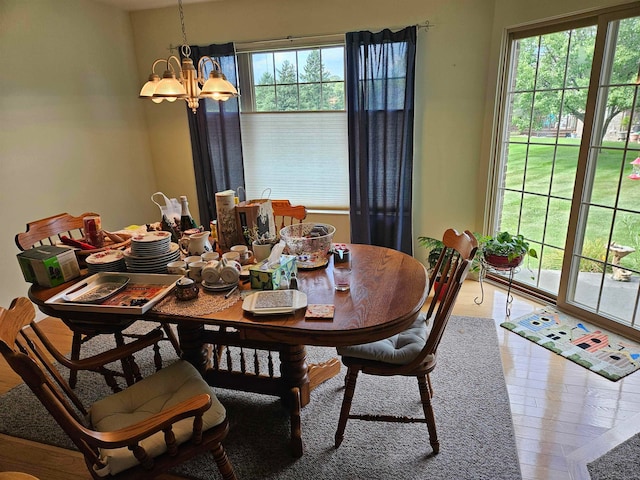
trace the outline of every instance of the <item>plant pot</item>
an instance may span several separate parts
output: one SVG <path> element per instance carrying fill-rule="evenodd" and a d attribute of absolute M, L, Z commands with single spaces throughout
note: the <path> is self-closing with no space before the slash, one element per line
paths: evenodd
<path fill-rule="evenodd" d="M 253 241 L 252 249 L 255 259 L 258 263 L 267 258 L 268 258 L 271 252 L 272 246 L 271 244 L 258 244 Z"/>
<path fill-rule="evenodd" d="M 446 294 L 448 286 L 445 284 L 440 292 L 438 296 L 438 301 L 442 301 Z M 441 283 L 440 279 L 436 279 L 434 282 L 434 296 L 440 287 L 440 283 Z"/>
<path fill-rule="evenodd" d="M 484 256 L 485 262 L 494 268 L 498 270 L 508 270 L 519 266 L 523 262 L 524 255 L 521 255 L 510 260 L 507 256 L 503 256 L 492 254 L 485 254 Z"/>

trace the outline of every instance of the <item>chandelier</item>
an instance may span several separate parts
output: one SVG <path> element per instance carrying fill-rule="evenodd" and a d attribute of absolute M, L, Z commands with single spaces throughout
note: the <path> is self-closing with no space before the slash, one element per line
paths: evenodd
<path fill-rule="evenodd" d="M 204 56 L 199 60 L 197 71 L 191 58 L 191 49 L 187 41 L 182 4 L 182 0 L 178 0 L 181 25 L 182 29 L 183 43 L 180 48 L 183 57 L 181 62 L 174 54 L 165 59 L 161 58 L 154 61 L 148 80 L 141 89 L 139 97 L 145 99 L 150 99 L 157 104 L 165 100 L 172 103 L 177 99 L 184 99 L 195 114 L 199 104 L 199 100 L 203 98 L 210 98 L 220 101 L 225 101 L 238 95 L 237 89 L 226 79 L 218 62 L 209 56 Z M 162 63 L 167 64 L 161 79 L 155 71 L 156 66 Z M 212 68 L 206 80 L 204 76 L 206 62 L 212 63 Z"/>

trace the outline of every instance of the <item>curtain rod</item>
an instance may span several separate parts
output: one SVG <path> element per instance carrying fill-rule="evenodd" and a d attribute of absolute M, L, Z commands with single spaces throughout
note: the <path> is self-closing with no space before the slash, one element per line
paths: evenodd
<path fill-rule="evenodd" d="M 280 43 L 287 42 L 291 43 L 303 40 L 309 41 L 314 40 L 317 42 L 326 41 L 334 41 L 338 42 L 344 37 L 345 33 L 337 33 L 335 34 L 299 36 L 290 36 L 279 38 L 264 40 L 259 40 L 247 42 L 241 42 L 235 43 L 235 51 L 241 51 L 252 50 L 258 45 L 265 46 Z M 418 31 L 422 29 L 426 31 L 435 26 L 426 19 L 424 22 L 411 25 L 387 27 L 384 28 L 391 30 L 397 30 L 405 28 L 409 26 L 415 26 Z M 177 45 L 169 44 L 169 51 L 176 51 L 180 48 L 180 44 Z"/>
<path fill-rule="evenodd" d="M 246 42 L 240 42 L 236 43 L 236 50 L 240 50 L 249 49 L 256 45 L 266 45 L 274 43 L 291 42 L 302 40 L 314 40 L 318 41 L 327 40 L 336 40 L 344 37 L 345 33 L 338 33 L 334 34 L 317 35 L 299 36 L 290 36 L 279 38 Z M 391 30 L 398 30 L 410 26 L 414 26 L 419 30 L 423 29 L 427 31 L 434 26 L 427 19 L 424 22 L 411 25 L 388 27 L 384 28 Z"/>

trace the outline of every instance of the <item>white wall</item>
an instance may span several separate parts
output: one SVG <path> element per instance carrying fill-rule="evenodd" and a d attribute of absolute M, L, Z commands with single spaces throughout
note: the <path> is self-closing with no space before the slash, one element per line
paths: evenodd
<path fill-rule="evenodd" d="M 156 184 L 141 101 L 136 97 L 140 87 L 133 48 L 131 24 L 128 13 L 88 0 L 0 0 L 0 196 L 0 305 L 7 307 L 13 297 L 26 295 L 29 285 L 23 279 L 15 256 L 18 252 L 14 239 L 15 234 L 24 230 L 27 222 L 64 212 L 77 215 L 89 210 L 101 213 L 105 229 L 111 229 L 158 220 L 158 208 L 149 201 Z"/>

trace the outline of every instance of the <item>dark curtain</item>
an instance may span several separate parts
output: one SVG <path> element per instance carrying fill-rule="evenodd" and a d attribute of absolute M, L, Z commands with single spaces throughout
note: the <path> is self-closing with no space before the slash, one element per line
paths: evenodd
<path fill-rule="evenodd" d="M 351 32 L 346 35 L 347 76 L 346 80 L 349 146 L 351 238 L 352 243 L 363 243 L 393 248 L 412 255 L 412 191 L 415 67 L 416 41 L 416 27 L 412 26 L 395 33 L 387 29 L 379 33 L 363 32 Z"/>
<path fill-rule="evenodd" d="M 221 191 L 245 186 L 238 98 L 232 98 L 224 102 L 201 98 L 199 107 L 195 114 L 187 107 L 193 156 L 193 160 L 199 209 L 199 218 L 202 225 L 208 226 L 210 221 L 216 218 L 215 193 Z M 201 57 L 208 56 L 219 62 L 223 72 L 228 80 L 237 87 L 237 79 L 236 58 L 233 42 L 221 45 L 212 45 L 201 47 L 191 45 L 191 57 L 196 68 Z M 205 61 L 205 80 L 211 68 L 211 62 Z"/>

